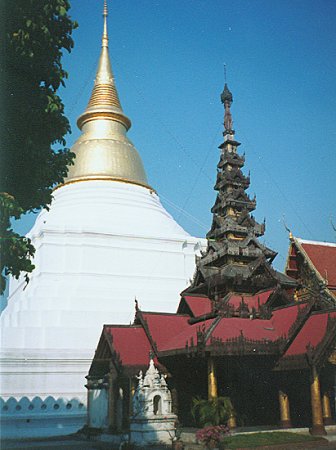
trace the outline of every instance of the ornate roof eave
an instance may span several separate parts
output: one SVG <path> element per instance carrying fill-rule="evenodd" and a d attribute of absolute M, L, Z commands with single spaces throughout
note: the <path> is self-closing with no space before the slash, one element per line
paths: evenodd
<path fill-rule="evenodd" d="M 298 313 L 296 318 L 294 322 L 289 329 L 287 338 L 282 349 L 282 355 L 286 352 L 290 346 L 294 341 L 298 334 L 301 330 L 311 313 L 313 308 L 314 302 L 303 302 L 300 304 L 298 304 Z M 301 309 L 300 305 L 304 305 Z"/>
<path fill-rule="evenodd" d="M 143 328 L 148 339 L 153 352 L 156 357 L 158 356 L 158 352 L 156 343 L 153 338 L 150 332 L 147 321 L 146 320 L 143 315 L 143 313 L 139 308 L 136 310 L 136 314 L 134 323 L 136 323 L 140 324 Z"/>
<path fill-rule="evenodd" d="M 314 366 L 320 368 L 326 360 L 328 360 L 335 348 L 336 332 L 336 316 L 332 317 L 328 313 L 328 318 L 326 331 L 324 337 L 316 347 L 311 346 L 307 347 L 307 359 L 310 367 Z M 332 312 L 336 313 L 336 308 Z"/>
<path fill-rule="evenodd" d="M 225 166 L 223 165 L 229 164 L 234 165 L 240 168 L 244 166 L 245 159 L 245 155 L 240 155 L 237 153 L 230 153 L 226 151 L 225 153 L 222 153 L 220 160 L 217 165 L 217 168 L 221 168 Z M 222 144 L 218 147 L 221 149 L 225 146 Z M 241 144 L 237 142 L 237 144 L 239 144 L 240 145 Z M 228 141 L 224 142 L 227 143 Z"/>
<path fill-rule="evenodd" d="M 322 287 L 324 292 L 329 296 L 331 301 L 335 306 L 335 296 L 327 286 L 327 282 L 322 276 L 317 269 L 313 263 L 305 250 L 302 245 L 299 239 L 294 236 L 291 232 L 289 238 L 292 245 L 295 245 L 307 263 L 309 268 L 315 275 L 319 283 Z M 289 263 L 291 248 L 290 246 L 287 257 L 286 268 L 289 268 Z"/>
<path fill-rule="evenodd" d="M 230 144 L 234 146 L 235 147 L 237 147 L 241 145 L 242 144 L 234 139 L 227 138 L 223 143 L 218 146 L 218 148 L 223 149 L 225 149 Z"/>
<path fill-rule="evenodd" d="M 104 325 L 95 354 L 90 366 L 88 377 L 99 375 L 101 377 L 105 376 L 111 369 L 113 366 L 115 372 L 119 372 L 121 364 L 119 356 L 114 350 L 112 341 L 111 336 L 107 334 Z"/>
<path fill-rule="evenodd" d="M 285 300 L 285 305 L 283 306 L 288 306 L 292 304 L 294 304 L 292 296 L 288 294 L 287 290 L 282 286 L 279 284 L 275 289 L 270 295 L 266 303 L 265 304 L 274 310 L 278 306 L 274 306 L 274 305 L 279 298 L 280 296 L 282 300 Z"/>
<path fill-rule="evenodd" d="M 301 353 L 296 355 L 282 356 L 273 370 L 278 371 L 308 369 L 314 366 L 318 369 L 326 363 L 335 349 L 336 327 L 336 319 L 329 316 L 328 319 L 327 328 L 324 336 L 318 345 L 315 347 L 308 345 L 305 353 Z"/>
<path fill-rule="evenodd" d="M 271 266 L 271 261 L 267 261 L 265 260 L 264 266 L 267 271 L 272 278 L 278 283 L 281 285 L 284 285 L 290 287 L 296 287 L 297 285 L 297 281 L 283 273 L 276 270 Z"/>
<path fill-rule="evenodd" d="M 202 357 L 206 354 L 213 356 L 249 356 L 253 355 L 255 357 L 279 357 L 284 338 L 281 337 L 274 341 L 270 341 L 265 339 L 257 340 L 249 339 L 242 335 L 225 341 L 218 339 L 208 339 L 209 343 L 205 343 L 203 339 L 200 339 L 195 343 L 190 344 L 186 342 L 186 346 L 183 348 L 172 349 L 159 352 L 158 356 L 159 358 L 172 357 L 182 355 L 197 357 L 198 356 Z"/>

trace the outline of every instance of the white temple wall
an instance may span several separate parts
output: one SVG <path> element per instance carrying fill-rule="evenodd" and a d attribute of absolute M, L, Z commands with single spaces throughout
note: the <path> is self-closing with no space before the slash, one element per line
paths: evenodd
<path fill-rule="evenodd" d="M 85 360 L 81 354 L 74 355 L 78 361 L 73 358 L 66 360 L 66 356 L 60 352 L 57 360 L 55 354 L 55 359 L 45 358 L 40 354 L 28 355 L 27 352 L 24 356 L 30 356 L 30 358 L 2 361 L 2 365 L 1 386 L 3 391 L 2 398 L 7 401 L 10 397 L 20 398 L 25 397 L 32 399 L 38 395 L 42 400 L 48 396 L 70 398 L 76 397 L 86 404 L 86 397 L 84 388 L 85 380 L 82 375 L 87 369 L 90 362 L 87 354 Z M 10 385 L 10 392 L 5 388 Z"/>
<path fill-rule="evenodd" d="M 188 280 L 193 273 L 195 255 L 198 251 L 199 243 L 194 237 L 183 240 L 170 240 L 113 236 L 93 236 L 88 234 L 64 236 L 60 233 L 46 233 L 42 235 L 45 242 L 39 248 L 39 263 L 32 275 L 29 285 L 24 289 L 24 282 L 13 284 L 6 313 L 3 318 L 4 328 L 13 327 L 13 333 L 17 335 L 14 340 L 10 337 L 10 347 L 19 347 L 40 348 L 44 346 L 54 327 L 75 328 L 95 326 L 96 332 L 90 342 L 87 334 L 85 345 L 92 347 L 96 346 L 102 324 L 107 323 L 128 323 L 134 318 L 134 301 L 135 295 L 144 310 L 168 311 L 175 312 L 179 298 L 178 293 L 188 285 Z M 35 334 L 28 333 L 29 342 L 22 342 L 22 334 L 26 329 L 39 328 Z M 53 239 L 58 238 L 58 246 L 49 243 L 49 236 Z M 4 347 L 11 330 L 6 330 L 4 337 Z M 63 337 L 58 335 L 56 347 L 59 347 Z M 79 237 L 82 243 L 78 245 Z M 21 286 L 22 293 L 18 292 Z"/>
<path fill-rule="evenodd" d="M 85 405 L 77 399 L 56 398 L 49 396 L 43 399 L 39 397 L 35 397 L 31 399 L 25 396 L 18 400 L 12 397 L 5 401 L 0 398 L 1 421 L 1 435 L 2 439 L 10 439 L 17 440 L 18 437 L 23 438 L 45 437 L 49 436 L 66 435 L 76 432 L 85 423 L 86 409 Z"/>
<path fill-rule="evenodd" d="M 1 316 L 1 341 L 0 358 L 1 395 L 4 401 L 14 400 L 19 402 L 27 396 L 34 405 L 34 421 L 30 420 L 30 410 L 13 408 L 15 412 L 9 413 L 8 405 L 4 403 L 4 427 L 9 426 L 8 433 L 15 436 L 17 426 L 21 435 L 31 436 L 55 434 L 77 429 L 85 423 L 86 407 L 85 379 L 104 324 L 127 324 L 133 321 L 135 310 L 134 300 L 136 296 L 142 310 L 175 312 L 179 301 L 179 293 L 186 288 L 194 273 L 195 257 L 205 245 L 205 241 L 188 235 L 163 208 L 156 194 L 143 187 L 115 182 L 92 181 L 67 185 L 55 191 L 55 199 L 49 212 L 42 211 L 29 235 L 36 249 L 35 267 L 27 287 L 23 279 L 10 281 L 10 291 L 8 304 Z M 72 407 L 61 411 L 57 406 L 59 400 L 68 405 L 75 401 L 82 405 L 68 421 L 65 416 L 73 413 Z M 42 410 L 36 403 L 44 402 L 46 398 L 52 398 L 55 405 Z M 53 421 L 61 427 L 52 431 L 51 425 Z"/>

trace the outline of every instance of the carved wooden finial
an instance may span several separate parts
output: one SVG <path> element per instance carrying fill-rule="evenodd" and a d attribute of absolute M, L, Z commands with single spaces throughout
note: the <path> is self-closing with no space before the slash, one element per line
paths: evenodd
<path fill-rule="evenodd" d="M 221 95 L 221 101 L 224 105 L 225 110 L 224 121 L 224 125 L 225 131 L 229 132 L 233 132 L 233 121 L 230 109 L 231 105 L 233 101 L 233 97 L 232 94 L 228 88 L 227 84 L 225 83 L 224 89 Z"/>

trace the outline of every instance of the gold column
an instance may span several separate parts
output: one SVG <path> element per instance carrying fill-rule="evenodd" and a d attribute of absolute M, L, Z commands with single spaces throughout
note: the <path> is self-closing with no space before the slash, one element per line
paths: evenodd
<path fill-rule="evenodd" d="M 217 398 L 218 394 L 217 387 L 217 383 L 216 372 L 215 363 L 212 357 L 209 357 L 208 360 L 208 400 L 212 399 Z"/>
<path fill-rule="evenodd" d="M 323 419 L 324 425 L 329 425 L 334 424 L 334 422 L 332 418 L 332 414 L 331 410 L 329 394 L 328 392 L 324 392 L 324 393 L 322 397 L 322 401 Z"/>
<path fill-rule="evenodd" d="M 311 398 L 312 420 L 312 427 L 309 432 L 313 435 L 325 435 L 326 431 L 324 427 L 322 410 L 322 406 L 320 388 L 320 382 L 318 373 L 314 365 L 311 370 L 311 385 L 310 389 L 311 393 Z"/>
<path fill-rule="evenodd" d="M 282 390 L 279 390 L 279 397 L 280 417 L 280 426 L 283 428 L 290 428 L 292 427 L 290 414 L 290 408 L 288 395 Z"/>
<path fill-rule="evenodd" d="M 237 426 L 236 418 L 234 414 L 235 413 L 231 413 L 231 414 L 228 420 L 227 424 L 230 429 L 235 429 Z"/>

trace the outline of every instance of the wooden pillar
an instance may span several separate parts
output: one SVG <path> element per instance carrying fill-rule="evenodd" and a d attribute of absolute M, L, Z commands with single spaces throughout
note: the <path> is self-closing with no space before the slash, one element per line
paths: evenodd
<path fill-rule="evenodd" d="M 322 407 L 320 387 L 320 382 L 318 373 L 314 365 L 311 370 L 311 384 L 310 388 L 311 392 L 311 399 L 312 421 L 312 426 L 309 432 L 313 435 L 323 435 L 327 434 L 324 425 L 323 420 Z"/>
<path fill-rule="evenodd" d="M 216 370 L 214 359 L 211 356 L 208 359 L 208 399 L 210 400 L 218 397 L 217 385 Z"/>
<path fill-rule="evenodd" d="M 109 373 L 108 380 L 109 384 L 108 391 L 108 416 L 109 428 L 113 430 L 116 426 L 115 419 L 115 392 L 112 373 Z"/>
<path fill-rule="evenodd" d="M 91 407 L 91 403 L 90 386 L 90 380 L 89 376 L 85 377 L 87 378 L 88 382 L 85 386 L 87 389 L 87 413 L 86 411 L 87 423 L 89 427 L 90 425 Z"/>
<path fill-rule="evenodd" d="M 133 415 L 133 399 L 135 391 L 135 380 L 130 377 L 129 380 L 129 416 Z"/>
<path fill-rule="evenodd" d="M 323 419 L 324 425 L 330 425 L 334 424 L 334 421 L 333 421 L 331 409 L 330 402 L 329 392 L 324 392 L 322 398 L 322 403 Z"/>
<path fill-rule="evenodd" d="M 287 393 L 282 390 L 279 390 L 279 397 L 280 417 L 280 424 L 281 428 L 290 428 L 292 427 L 290 414 L 290 410 L 289 399 Z"/>
<path fill-rule="evenodd" d="M 179 411 L 178 402 L 178 392 L 176 387 L 175 386 L 171 388 L 172 406 L 172 413 L 176 414 L 178 416 Z"/>

